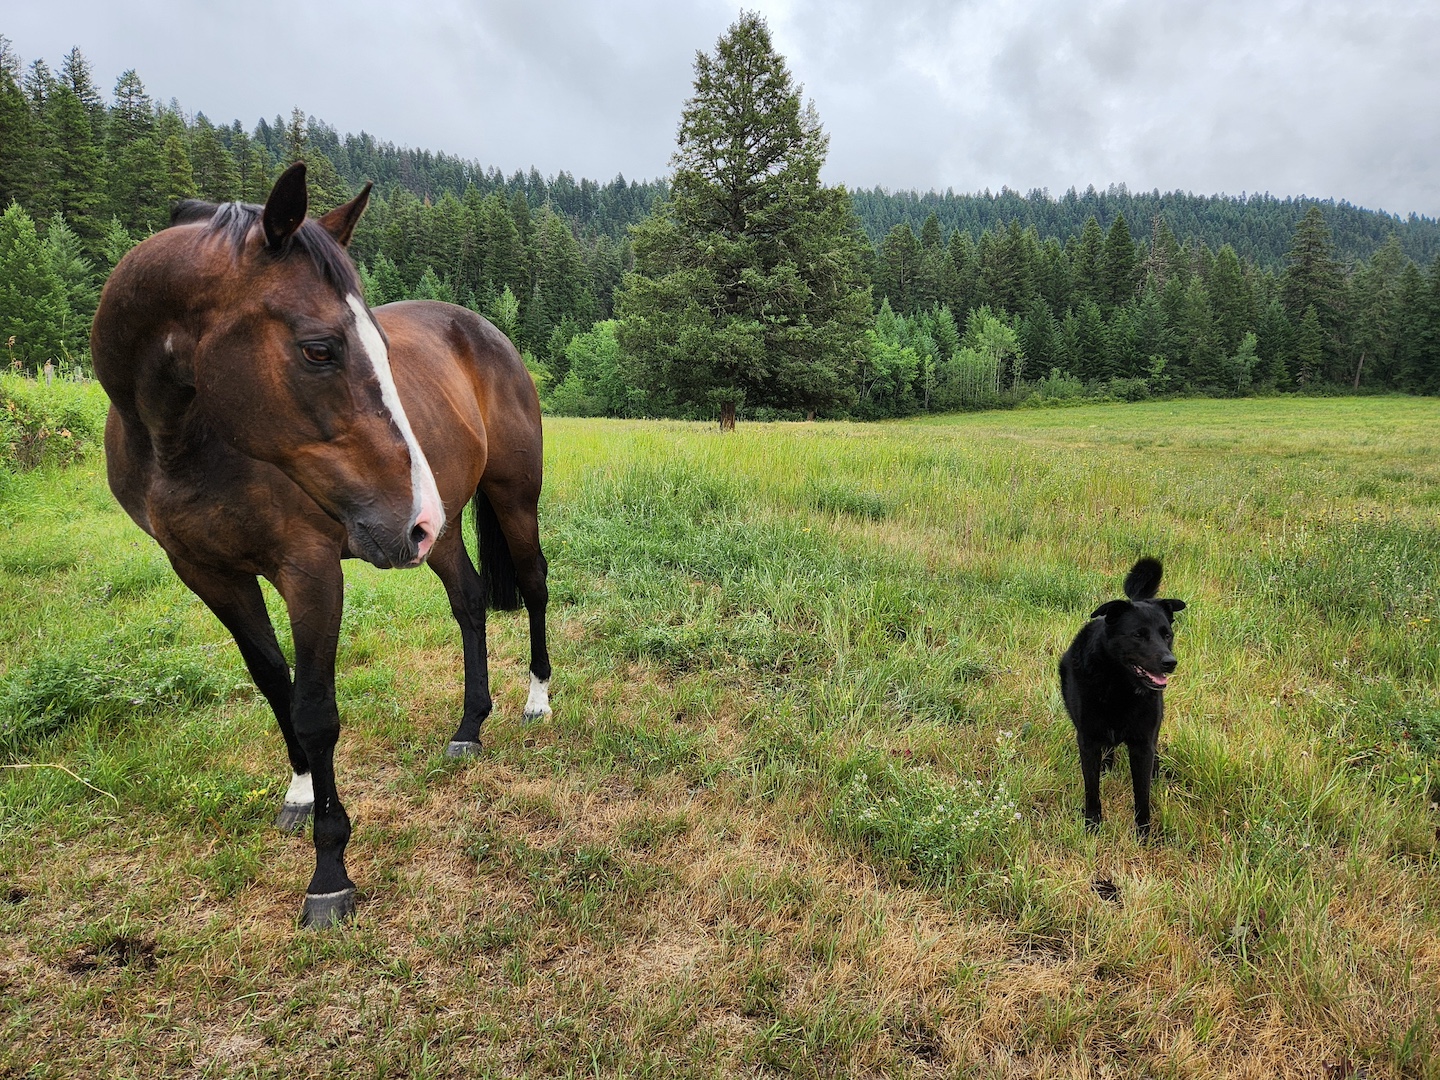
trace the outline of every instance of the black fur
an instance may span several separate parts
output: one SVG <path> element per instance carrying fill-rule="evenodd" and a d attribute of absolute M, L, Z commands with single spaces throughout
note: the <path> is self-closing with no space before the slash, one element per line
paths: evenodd
<path fill-rule="evenodd" d="M 1151 827 L 1150 786 L 1156 771 L 1156 748 L 1164 709 L 1163 690 L 1177 662 L 1171 650 L 1173 614 L 1187 607 L 1183 600 L 1156 598 L 1162 574 L 1162 564 L 1154 558 L 1141 558 L 1123 581 L 1127 600 L 1111 600 L 1098 607 L 1062 657 L 1059 666 L 1063 700 L 1076 730 L 1085 794 L 1085 819 L 1092 832 L 1102 821 L 1099 789 L 1100 773 L 1113 759 L 1114 748 L 1124 742 L 1128 749 L 1134 791 L 1136 828 L 1141 838 L 1148 836 Z"/>
<path fill-rule="evenodd" d="M 488 608 L 503 611 L 517 610 L 524 604 L 519 591 L 515 564 L 493 507 L 483 491 L 477 490 L 474 499 L 475 525 L 480 557 L 479 573 L 485 593 Z"/>

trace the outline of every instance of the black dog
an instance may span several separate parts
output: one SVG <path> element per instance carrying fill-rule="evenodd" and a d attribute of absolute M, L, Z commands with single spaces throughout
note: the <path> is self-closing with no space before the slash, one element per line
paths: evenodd
<path fill-rule="evenodd" d="M 1085 818 L 1090 831 L 1101 824 L 1100 773 L 1113 760 L 1114 748 L 1121 743 L 1127 745 L 1134 789 L 1135 819 L 1139 836 L 1148 837 L 1151 822 L 1150 789 L 1156 770 L 1156 749 L 1163 712 L 1163 692 L 1178 662 L 1171 651 L 1173 614 L 1187 607 L 1180 599 L 1155 599 L 1162 576 L 1162 564 L 1154 558 L 1141 558 L 1123 581 L 1127 600 L 1110 600 L 1095 610 L 1059 662 L 1063 700 L 1076 730 L 1085 794 Z"/>

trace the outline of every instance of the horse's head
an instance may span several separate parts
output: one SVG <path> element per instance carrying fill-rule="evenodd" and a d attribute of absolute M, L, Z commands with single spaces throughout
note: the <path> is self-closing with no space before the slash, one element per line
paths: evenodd
<path fill-rule="evenodd" d="M 446 519 L 434 476 L 413 432 L 392 377 L 385 336 L 362 299 L 359 279 L 344 249 L 368 200 L 369 184 L 358 197 L 315 220 L 306 220 L 308 199 L 304 164 L 295 164 L 278 179 L 263 209 L 232 204 L 211 210 L 206 228 L 229 237 L 232 246 L 199 324 L 192 360 L 198 404 L 219 435 L 242 452 L 277 466 L 347 530 L 351 551 L 379 567 L 414 566 L 424 562 Z"/>

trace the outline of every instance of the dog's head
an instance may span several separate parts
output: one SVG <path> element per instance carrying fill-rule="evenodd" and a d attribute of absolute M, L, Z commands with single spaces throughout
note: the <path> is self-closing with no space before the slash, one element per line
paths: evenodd
<path fill-rule="evenodd" d="M 1107 601 L 1093 612 L 1091 617 L 1105 619 L 1104 648 L 1114 660 L 1133 674 L 1139 687 L 1162 692 L 1168 684 L 1168 676 L 1176 669 L 1177 661 L 1172 651 L 1174 614 L 1187 606 L 1183 600 L 1156 597 L 1162 574 L 1162 564 L 1154 558 L 1141 558 L 1125 578 L 1124 590 L 1128 599 Z"/>

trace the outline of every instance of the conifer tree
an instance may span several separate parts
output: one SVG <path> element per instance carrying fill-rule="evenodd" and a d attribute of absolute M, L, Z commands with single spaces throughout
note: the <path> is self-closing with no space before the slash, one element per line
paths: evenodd
<path fill-rule="evenodd" d="M 919 306 L 916 291 L 916 280 L 920 272 L 921 246 L 908 222 L 902 222 L 891 229 L 882 244 L 876 272 L 876 289 L 883 298 L 888 298 L 893 308 L 903 314 L 911 314 Z"/>
<path fill-rule="evenodd" d="M 153 103 L 136 71 L 129 68 L 118 77 L 112 96 L 112 102 L 106 126 L 106 143 L 107 153 L 112 163 L 117 162 L 123 150 L 137 139 L 151 135 L 154 129 L 154 112 Z"/>
<path fill-rule="evenodd" d="M 7 205 L 13 200 L 27 201 L 35 185 L 36 149 L 30 104 L 20 84 L 20 64 L 8 39 L 0 34 L 0 205 Z"/>
<path fill-rule="evenodd" d="M 217 203 L 233 201 L 240 196 L 240 176 L 236 161 L 230 151 L 223 145 L 213 124 L 202 114 L 197 114 L 191 137 L 189 150 L 194 182 L 200 198 Z"/>
<path fill-rule="evenodd" d="M 32 371 L 47 360 L 60 356 L 64 343 L 64 329 L 72 318 L 63 284 L 55 273 L 50 259 L 30 217 L 18 203 L 12 202 L 0 218 L 0 345 Z"/>
<path fill-rule="evenodd" d="M 1127 303 L 1134 297 L 1137 283 L 1137 261 L 1134 242 L 1123 214 L 1117 215 L 1106 235 L 1100 259 L 1099 272 L 1103 307 L 1113 307 Z"/>
<path fill-rule="evenodd" d="M 1066 248 L 1070 266 L 1075 298 L 1077 302 L 1083 298 L 1100 302 L 1104 292 L 1100 277 L 1100 266 L 1104 243 L 1104 238 L 1097 220 L 1092 215 L 1086 222 L 1081 232 L 1070 240 Z"/>
<path fill-rule="evenodd" d="M 813 411 L 844 408 L 848 402 L 863 331 L 871 316 L 871 295 L 861 276 L 859 233 L 847 192 L 819 182 L 828 142 L 812 106 L 805 106 L 761 16 L 745 12 L 719 41 L 714 53 L 696 55 L 694 93 L 682 113 L 670 200 L 635 230 L 636 272 L 628 276 L 619 303 L 621 342 L 638 361 L 646 377 L 675 407 L 718 407 L 724 427 L 741 400 L 757 406 Z"/>
<path fill-rule="evenodd" d="M 97 253 L 104 222 L 102 216 L 105 203 L 105 172 L 103 156 L 91 124 L 90 113 L 85 104 L 68 83 L 62 82 L 56 86 L 46 102 L 50 135 L 50 181 L 52 185 L 53 208 L 63 213 L 89 250 Z"/>

